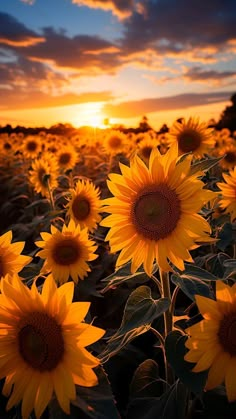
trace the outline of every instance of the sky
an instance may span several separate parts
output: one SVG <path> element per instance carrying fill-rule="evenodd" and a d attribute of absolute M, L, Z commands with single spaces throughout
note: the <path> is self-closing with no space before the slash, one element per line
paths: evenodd
<path fill-rule="evenodd" d="M 0 0 L 0 124 L 48 127 L 57 123 L 70 123 L 76 127 L 87 125 L 102 127 L 105 118 L 112 124 L 121 124 L 125 126 L 137 126 L 145 114 L 153 129 L 159 129 L 163 123 L 170 125 L 179 117 L 194 116 L 208 122 L 212 117 L 217 121 L 225 107 L 231 104 L 230 98 L 236 91 L 236 0 L 22 0 Z"/>

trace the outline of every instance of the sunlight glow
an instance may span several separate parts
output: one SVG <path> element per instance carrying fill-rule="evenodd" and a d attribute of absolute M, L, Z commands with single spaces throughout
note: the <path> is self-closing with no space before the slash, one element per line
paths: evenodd
<path fill-rule="evenodd" d="M 81 104 L 80 107 L 80 111 L 77 116 L 75 114 L 73 117 L 72 123 L 76 126 L 82 125 L 81 124 L 90 126 L 94 128 L 106 128 L 108 127 L 104 125 L 104 119 L 105 121 L 106 117 L 103 113 L 102 115 L 101 109 L 103 105 L 103 102 L 88 102 L 90 103 Z"/>

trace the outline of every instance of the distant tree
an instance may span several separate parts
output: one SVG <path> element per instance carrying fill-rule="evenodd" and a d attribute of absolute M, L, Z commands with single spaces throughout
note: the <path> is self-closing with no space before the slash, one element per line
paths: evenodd
<path fill-rule="evenodd" d="M 169 131 L 169 129 L 167 125 L 167 124 L 164 123 L 161 127 L 159 131 L 158 132 L 159 134 L 163 134 Z"/>
<path fill-rule="evenodd" d="M 231 97 L 230 99 L 232 103 L 232 105 L 231 106 L 227 106 L 223 112 L 222 113 L 219 121 L 216 126 L 217 129 L 227 128 L 232 132 L 236 130 L 236 93 L 234 93 Z"/>
<path fill-rule="evenodd" d="M 145 115 L 142 118 L 142 119 L 139 124 L 138 130 L 140 131 L 138 132 L 145 132 L 153 129 L 151 127 L 149 124 L 148 119 Z"/>

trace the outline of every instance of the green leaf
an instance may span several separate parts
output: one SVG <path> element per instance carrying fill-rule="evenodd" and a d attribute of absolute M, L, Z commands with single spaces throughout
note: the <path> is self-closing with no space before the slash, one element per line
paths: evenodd
<path fill-rule="evenodd" d="M 215 158 L 209 157 L 209 158 L 202 160 L 191 165 L 190 171 L 189 174 L 192 175 L 200 171 L 207 171 L 212 167 L 216 165 L 224 157 L 219 157 Z"/>
<path fill-rule="evenodd" d="M 236 259 L 228 259 L 223 262 L 223 266 L 225 267 L 224 278 L 225 279 L 230 279 L 228 278 L 236 279 Z"/>
<path fill-rule="evenodd" d="M 184 360 L 184 356 L 188 351 L 185 345 L 185 341 L 187 340 L 187 336 L 183 336 L 179 331 L 174 331 L 169 333 L 165 340 L 165 348 L 166 356 L 167 360 L 173 369 L 177 377 L 194 393 L 200 393 L 204 388 L 207 376 L 207 371 L 196 373 L 191 371 L 195 364 L 188 362 Z"/>
<path fill-rule="evenodd" d="M 215 275 L 208 271 L 195 265 L 186 263 L 185 266 L 185 270 L 179 274 L 182 276 L 183 275 L 192 279 L 197 279 L 207 281 L 214 281 L 218 280 L 218 276 L 217 278 Z"/>
<path fill-rule="evenodd" d="M 128 407 L 127 419 L 152 419 L 156 418 L 161 419 L 182 419 L 186 417 L 187 399 L 187 392 L 185 386 L 181 382 L 177 381 L 173 386 L 169 387 L 167 391 L 160 397 L 144 397 L 140 398 L 132 399 Z"/>
<path fill-rule="evenodd" d="M 100 281 L 108 284 L 105 287 L 102 291 L 103 293 L 105 292 L 112 287 L 117 286 L 128 280 L 133 279 L 143 280 L 144 282 L 149 280 L 150 279 L 144 271 L 140 269 L 132 275 L 131 270 L 131 264 L 130 262 L 118 269 L 113 273 Z M 155 264 L 153 274 L 157 269 L 156 265 Z"/>
<path fill-rule="evenodd" d="M 226 222 L 222 227 L 218 235 L 219 240 L 216 243 L 217 248 L 221 250 L 221 251 L 225 251 L 226 248 L 231 245 L 231 244 L 233 240 L 233 230 L 232 225 L 230 222 Z"/>
<path fill-rule="evenodd" d="M 103 361 L 104 362 L 114 355 L 121 349 L 137 336 L 148 331 L 154 319 L 155 319 L 164 313 L 168 308 L 171 302 L 166 298 L 161 298 L 157 300 L 154 300 L 151 295 L 151 289 L 146 286 L 140 286 L 131 293 L 126 303 L 121 324 L 116 333 L 109 339 L 105 351 L 100 356 Z"/>
<path fill-rule="evenodd" d="M 194 278 L 194 280 L 190 277 L 183 275 L 177 275 L 175 274 L 171 276 L 171 280 L 174 284 L 179 286 L 182 291 L 193 301 L 195 301 L 195 296 L 196 294 L 210 298 L 214 298 L 214 294 L 213 291 L 208 284 L 204 283 L 202 280 Z"/>
<path fill-rule="evenodd" d="M 163 393 L 164 387 L 166 383 L 162 380 L 160 380 L 158 364 L 152 359 L 147 359 L 139 365 L 134 374 L 130 386 L 130 394 L 131 398 L 150 397 L 155 397 L 159 396 Z"/>
<path fill-rule="evenodd" d="M 217 275 L 218 279 L 223 278 L 225 274 L 225 262 L 230 259 L 229 255 L 225 253 L 221 252 L 217 252 L 219 253 L 212 255 L 207 258 L 206 264 L 209 269 L 212 273 Z"/>

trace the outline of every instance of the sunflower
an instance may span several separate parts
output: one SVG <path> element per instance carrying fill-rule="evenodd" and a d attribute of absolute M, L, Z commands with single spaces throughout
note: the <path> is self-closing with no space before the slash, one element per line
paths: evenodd
<path fill-rule="evenodd" d="M 78 155 L 76 149 L 70 144 L 65 145 L 65 144 L 58 148 L 55 155 L 57 160 L 58 167 L 62 169 L 62 170 L 66 170 L 73 169 L 76 164 L 78 160 Z"/>
<path fill-rule="evenodd" d="M 207 153 L 214 147 L 215 141 L 212 128 L 208 128 L 207 124 L 203 122 L 199 122 L 199 119 L 190 117 L 187 121 L 183 118 L 181 122 L 175 121 L 167 135 L 168 143 L 169 147 L 173 142 L 178 142 L 179 154 L 183 154 L 192 152 L 195 158 L 201 158 Z"/>
<path fill-rule="evenodd" d="M 126 135 L 120 131 L 116 130 L 111 130 L 106 136 L 104 139 L 104 143 L 103 145 L 107 154 L 112 155 L 116 155 L 123 152 L 126 152 L 127 146 L 128 144 Z"/>
<path fill-rule="evenodd" d="M 66 282 L 70 276 L 77 283 L 79 279 L 83 279 L 91 269 L 88 266 L 87 262 L 95 259 L 99 256 L 94 253 L 97 248 L 94 241 L 90 240 L 88 237 L 88 233 L 87 229 L 81 229 L 79 223 L 76 227 L 73 220 L 70 220 L 68 226 L 63 225 L 62 232 L 52 225 L 51 226 L 51 234 L 43 231 L 41 234 L 43 241 L 37 241 L 36 245 L 44 249 L 37 252 L 37 255 L 45 260 L 43 267 L 43 272 L 52 272 L 54 279 L 60 283 Z"/>
<path fill-rule="evenodd" d="M 153 139 L 150 137 L 148 138 L 144 138 L 137 144 L 137 148 L 136 150 L 139 157 L 147 164 L 148 164 L 150 156 L 152 149 L 157 147 L 159 145 L 159 141 L 157 139 Z"/>
<path fill-rule="evenodd" d="M 51 153 L 46 153 L 38 159 L 33 161 L 31 166 L 31 170 L 29 172 L 29 181 L 33 186 L 35 191 L 40 194 L 44 197 L 49 197 L 49 186 L 51 190 L 57 187 L 58 183 L 58 168 L 57 163 L 54 157 Z"/>
<path fill-rule="evenodd" d="M 69 190 L 71 196 L 67 205 L 67 215 L 74 220 L 75 224 L 80 224 L 81 228 L 87 227 L 89 231 L 93 231 L 96 227 L 101 218 L 99 214 L 100 207 L 101 205 L 99 197 L 100 196 L 100 192 L 98 188 L 96 188 L 94 184 L 88 180 L 79 180 L 76 184 L 75 188 Z"/>
<path fill-rule="evenodd" d="M 221 148 L 218 154 L 220 156 L 225 156 L 219 161 L 219 165 L 220 165 L 222 169 L 228 170 L 233 169 L 236 165 L 236 146 L 233 142 L 232 144 L 229 144 L 224 147 Z"/>
<path fill-rule="evenodd" d="M 74 284 L 70 282 L 58 288 L 50 274 L 45 281 L 40 295 L 35 285 L 30 289 L 21 282 L 18 277 L 4 278 L 2 282 L 2 293 L 0 297 L 0 378 L 6 377 L 3 389 L 3 394 L 8 397 L 7 410 L 11 408 L 22 400 L 22 419 L 28 419 L 34 408 L 36 417 L 40 417 L 55 393 L 57 399 L 62 410 L 70 414 L 70 401 L 76 398 L 76 385 L 88 387 L 95 386 L 99 380 L 93 370 L 100 361 L 84 348 L 103 337 L 104 330 L 82 322 L 89 309 L 90 303 L 86 302 L 78 302 L 72 303 Z"/>
<path fill-rule="evenodd" d="M 209 241 L 213 240 L 207 235 L 211 230 L 208 222 L 197 213 L 202 207 L 204 203 L 213 198 L 214 193 L 203 188 L 204 184 L 198 179 L 200 172 L 191 175 L 190 168 L 192 156 L 188 155 L 182 161 L 178 160 L 178 150 L 177 143 L 174 143 L 164 156 L 155 148 L 150 154 L 149 167 L 136 155 L 130 164 L 130 168 L 120 163 L 121 174 L 109 174 L 108 186 L 114 197 L 104 199 L 104 211 L 113 214 L 103 219 L 100 225 L 111 228 L 105 239 L 110 241 L 111 252 L 122 250 L 117 260 L 117 267 L 132 259 L 131 271 L 135 272 L 142 263 L 147 274 L 150 276 L 155 258 L 160 268 L 165 271 L 172 270 L 166 258 L 181 270 L 185 270 L 183 260 L 193 261 L 188 251 L 199 246 L 195 242 Z"/>
<path fill-rule="evenodd" d="M 220 189 L 222 193 L 222 197 L 219 202 L 219 204 L 220 208 L 224 210 L 231 215 L 231 221 L 233 222 L 236 218 L 236 167 L 233 167 L 235 168 L 228 173 L 230 174 L 222 173 L 223 179 L 224 177 L 225 182 L 218 182 L 217 185 Z"/>
<path fill-rule="evenodd" d="M 40 153 L 42 149 L 41 139 L 36 136 L 27 136 L 23 141 L 21 148 L 21 152 L 22 152 L 24 157 L 27 158 L 32 159 L 37 158 Z"/>
<path fill-rule="evenodd" d="M 32 258 L 28 256 L 22 255 L 21 254 L 25 244 L 23 241 L 19 242 L 11 243 L 12 239 L 12 232 L 11 230 L 0 236 L 0 278 L 4 277 L 5 275 L 10 274 L 18 273 L 22 270 L 24 266 L 31 262 Z"/>
<path fill-rule="evenodd" d="M 229 401 L 231 402 L 236 400 L 236 383 L 235 379 L 236 365 L 236 283 L 231 287 L 220 280 L 216 282 L 216 301 L 196 294 L 196 302 L 199 310 L 204 319 L 186 330 L 190 337 L 185 344 L 189 350 L 185 356 L 185 360 L 196 364 L 193 369 L 194 373 L 209 369 L 205 390 L 210 390 L 220 385 L 225 382 L 227 396 Z"/>

